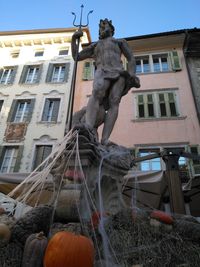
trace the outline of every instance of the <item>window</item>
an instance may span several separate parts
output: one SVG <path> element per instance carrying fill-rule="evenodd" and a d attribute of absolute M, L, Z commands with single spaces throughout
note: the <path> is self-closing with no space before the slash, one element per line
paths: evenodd
<path fill-rule="evenodd" d="M 19 50 L 15 50 L 10 52 L 10 56 L 13 58 L 18 58 L 20 53 L 20 51 Z"/>
<path fill-rule="evenodd" d="M 142 118 L 154 117 L 154 110 L 153 95 L 151 94 L 147 94 L 145 95 L 138 95 L 138 109 L 139 117 Z"/>
<path fill-rule="evenodd" d="M 52 145 L 36 145 L 35 150 L 34 160 L 33 165 L 33 169 L 36 169 L 50 154 L 52 150 Z M 42 169 L 43 168 L 38 169 L 41 171 Z"/>
<path fill-rule="evenodd" d="M 175 92 L 155 92 L 151 93 L 137 94 L 137 116 L 140 118 L 145 118 L 145 119 L 149 118 L 172 117 L 176 117 L 178 116 L 177 103 L 177 97 Z"/>
<path fill-rule="evenodd" d="M 62 65 L 58 66 L 54 66 L 52 76 L 52 80 L 50 81 L 55 82 L 62 82 L 64 81 L 65 71 L 65 65 Z"/>
<path fill-rule="evenodd" d="M 148 56 L 144 56 L 146 57 L 136 58 L 136 73 L 145 73 L 150 72 L 150 67 L 149 58 Z"/>
<path fill-rule="evenodd" d="M 188 162 L 187 158 L 186 158 L 182 156 L 180 156 L 178 161 L 179 169 L 179 177 L 180 177 L 182 182 L 187 182 L 189 178 L 188 163 Z M 170 148 L 169 147 L 165 148 L 165 149 L 169 155 L 177 154 L 178 156 L 180 153 L 180 151 L 185 151 L 185 147 L 172 147 Z"/>
<path fill-rule="evenodd" d="M 63 56 L 68 55 L 69 51 L 68 49 L 62 49 L 60 50 L 59 51 L 59 56 Z"/>
<path fill-rule="evenodd" d="M 150 170 L 154 171 L 161 170 L 161 158 L 159 157 L 157 158 L 151 159 L 140 162 L 140 170 L 143 171 L 150 171 Z M 158 153 L 159 151 L 160 150 L 152 149 L 140 149 L 139 152 L 139 156 L 145 156 L 150 155 L 154 153 Z"/>
<path fill-rule="evenodd" d="M 46 79 L 46 82 L 51 83 L 60 83 L 67 82 L 68 80 L 69 75 L 69 71 L 70 63 L 54 64 L 50 63 L 49 66 Z"/>
<path fill-rule="evenodd" d="M 3 104 L 4 101 L 2 100 L 0 100 L 0 112 L 1 112 Z"/>
<path fill-rule="evenodd" d="M 83 75 L 82 79 L 85 80 L 90 80 L 94 79 L 95 66 L 95 62 L 93 61 L 86 61 L 88 62 L 84 62 Z"/>
<path fill-rule="evenodd" d="M 27 65 L 25 66 L 24 67 L 21 75 L 20 82 L 21 83 L 30 84 L 34 84 L 39 82 L 41 74 L 42 69 L 42 65 Z"/>
<path fill-rule="evenodd" d="M 4 85 L 8 84 L 12 84 L 14 82 L 15 74 L 16 76 L 17 66 L 15 67 L 5 67 L 4 69 L 0 70 L 0 84 L 4 84 Z"/>
<path fill-rule="evenodd" d="M 163 117 L 170 117 L 177 116 L 177 110 L 175 100 L 175 94 L 170 92 L 171 93 L 159 93 L 159 100 L 160 116 Z"/>
<path fill-rule="evenodd" d="M 42 57 L 44 53 L 44 51 L 42 50 L 38 51 L 35 51 L 35 55 L 33 56 L 38 57 Z"/>
<path fill-rule="evenodd" d="M 177 51 L 172 51 L 172 52 L 156 54 L 152 54 L 141 56 L 137 56 L 135 57 L 136 61 L 136 73 L 138 74 L 142 73 L 159 72 L 165 72 L 174 70 L 175 71 L 181 70 L 181 67 L 179 57 Z"/>
<path fill-rule="evenodd" d="M 30 101 L 22 100 L 20 101 L 18 101 L 16 113 L 14 118 L 14 122 L 21 122 L 26 121 L 27 118 L 29 113 L 30 105 Z"/>
<path fill-rule="evenodd" d="M 42 121 L 49 122 L 57 122 L 59 109 L 60 103 L 60 99 L 58 98 L 49 98 L 45 100 L 45 103 L 43 112 L 42 117 Z"/>
<path fill-rule="evenodd" d="M 13 101 L 8 117 L 7 121 L 10 122 L 27 122 L 31 120 L 33 110 L 35 101 L 35 99 L 27 99 L 23 100 L 23 99 L 21 100 L 13 100 Z"/>
<path fill-rule="evenodd" d="M 192 162 L 192 166 L 193 172 L 195 175 L 199 175 L 200 173 L 200 160 L 196 159 L 193 159 Z M 190 148 L 190 152 L 195 155 L 200 156 L 200 150 L 198 146 L 193 146 L 191 147 Z"/>
<path fill-rule="evenodd" d="M 170 70 L 169 65 L 168 54 L 162 54 L 160 55 L 154 55 L 152 56 L 153 62 L 153 71 L 156 72 L 163 72 L 168 71 Z"/>
<path fill-rule="evenodd" d="M 11 172 L 15 172 L 19 171 L 23 149 L 23 146 L 1 146 L 0 149 L 0 172 L 5 173 Z"/>

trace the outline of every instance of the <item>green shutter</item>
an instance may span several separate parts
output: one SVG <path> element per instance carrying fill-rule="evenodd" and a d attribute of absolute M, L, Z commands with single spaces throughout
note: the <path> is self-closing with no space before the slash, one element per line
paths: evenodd
<path fill-rule="evenodd" d="M 181 66 L 179 58 L 178 53 L 177 51 L 172 51 L 170 55 L 171 55 L 172 68 L 174 71 L 178 71 L 181 70 Z"/>
<path fill-rule="evenodd" d="M 65 71 L 64 82 L 67 82 L 69 77 L 69 75 L 70 63 L 66 63 L 65 66 Z"/>
<path fill-rule="evenodd" d="M 13 84 L 15 79 L 18 67 L 19 66 L 14 66 L 13 69 L 12 75 L 10 80 L 10 84 Z"/>
<path fill-rule="evenodd" d="M 14 120 L 14 116 L 15 116 L 17 110 L 17 106 L 18 100 L 14 99 L 16 100 L 13 100 L 10 110 L 8 115 L 7 122 L 12 122 Z"/>
<path fill-rule="evenodd" d="M 40 64 L 39 67 L 39 69 L 36 82 L 37 83 L 41 82 L 40 81 L 41 76 L 43 67 L 43 64 Z M 37 66 L 36 65 L 36 67 L 37 67 Z"/>
<path fill-rule="evenodd" d="M 47 83 L 51 82 L 52 76 L 54 65 L 55 64 L 50 63 L 49 64 L 46 77 L 46 81 Z"/>
<path fill-rule="evenodd" d="M 25 82 L 26 77 L 28 69 L 29 66 L 27 65 L 26 64 L 23 68 L 20 78 L 19 83 L 21 84 Z"/>
<path fill-rule="evenodd" d="M 24 146 L 19 146 L 18 153 L 14 169 L 13 171 L 15 172 L 19 172 L 20 167 L 21 163 L 22 156 L 23 152 Z"/>
<path fill-rule="evenodd" d="M 90 80 L 92 76 L 92 71 L 93 63 L 91 62 L 85 62 L 84 65 L 83 71 L 83 75 L 82 79 L 85 80 Z"/>
<path fill-rule="evenodd" d="M 31 119 L 33 114 L 33 111 L 35 103 L 35 99 L 31 99 L 30 104 L 29 112 L 27 118 L 26 122 L 27 120 L 29 123 Z"/>

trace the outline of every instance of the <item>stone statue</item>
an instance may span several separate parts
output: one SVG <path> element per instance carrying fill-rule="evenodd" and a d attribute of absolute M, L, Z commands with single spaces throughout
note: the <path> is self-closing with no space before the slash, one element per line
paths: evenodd
<path fill-rule="evenodd" d="M 100 21 L 99 28 L 99 39 L 96 43 L 91 43 L 88 47 L 77 53 L 77 41 L 83 34 L 81 29 L 75 32 L 72 38 L 72 52 L 73 58 L 79 61 L 88 58 L 93 58 L 95 61 L 95 70 L 92 94 L 88 102 L 86 110 L 85 119 L 86 126 L 91 130 L 95 129 L 100 117 L 101 123 L 104 123 L 101 142 L 104 146 L 109 144 L 109 138 L 115 123 L 118 116 L 119 104 L 122 97 L 124 95 L 128 92 L 131 87 L 139 88 L 140 86 L 139 78 L 135 76 L 136 68 L 135 60 L 132 52 L 125 39 L 115 39 L 113 36 L 115 30 L 111 20 L 105 19 Z M 124 69 L 121 58 L 122 54 L 127 58 L 127 70 Z"/>

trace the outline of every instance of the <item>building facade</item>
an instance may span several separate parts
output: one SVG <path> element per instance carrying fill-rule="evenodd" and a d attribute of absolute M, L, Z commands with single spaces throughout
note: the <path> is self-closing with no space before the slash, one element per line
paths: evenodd
<path fill-rule="evenodd" d="M 118 118 L 110 139 L 117 144 L 129 147 L 135 157 L 148 155 L 152 153 L 161 152 L 164 150 L 170 153 L 170 151 L 183 151 L 199 155 L 200 141 L 200 125 L 198 119 L 198 111 L 196 103 L 196 97 L 199 93 L 199 86 L 196 90 L 196 96 L 193 93 L 191 81 L 184 53 L 184 47 L 187 34 L 187 30 L 180 30 L 178 31 L 168 32 L 149 35 L 125 38 L 133 51 L 136 61 L 136 71 L 137 75 L 140 79 L 141 85 L 140 89 L 132 88 L 126 96 L 121 100 L 119 114 Z M 75 101 L 77 110 L 86 105 L 92 90 L 92 85 L 94 74 L 94 61 L 91 59 L 79 63 L 79 66 Z M 200 161 L 180 156 L 179 163 L 182 179 L 185 182 L 192 178 L 199 177 L 200 173 Z M 160 158 L 150 159 L 137 164 L 138 171 L 153 171 L 166 170 L 165 162 Z M 198 78 L 194 77 L 196 84 L 200 84 Z M 122 58 L 125 68 L 127 62 Z"/>
<path fill-rule="evenodd" d="M 76 28 L 66 28 L 64 29 L 32 30 L 24 31 L 0 32 L 0 56 L 1 60 L 0 65 L 0 173 L 7 173 L 13 172 L 28 173 L 34 169 L 49 155 L 56 143 L 64 137 L 66 125 L 70 90 L 73 67 L 73 60 L 71 54 L 71 37 Z M 84 35 L 81 42 L 90 42 L 90 35 L 88 29 L 84 29 Z"/>

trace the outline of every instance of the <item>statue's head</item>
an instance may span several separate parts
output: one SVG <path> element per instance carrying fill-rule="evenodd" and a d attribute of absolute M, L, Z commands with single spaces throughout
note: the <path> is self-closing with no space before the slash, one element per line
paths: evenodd
<path fill-rule="evenodd" d="M 103 20 L 101 18 L 99 25 L 99 39 L 103 39 L 109 36 L 113 36 L 114 34 L 115 29 L 113 25 L 112 26 L 112 21 L 107 19 L 107 18 Z"/>

